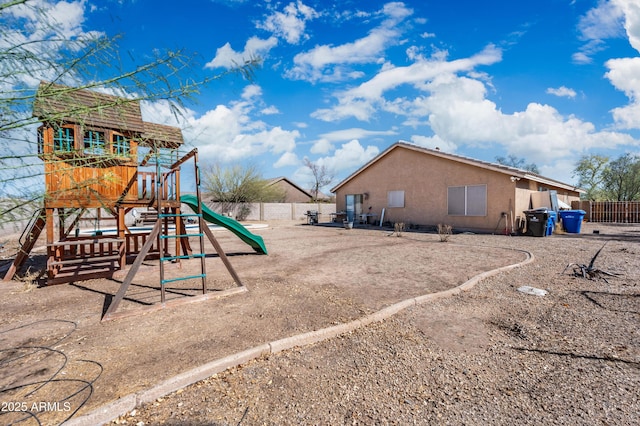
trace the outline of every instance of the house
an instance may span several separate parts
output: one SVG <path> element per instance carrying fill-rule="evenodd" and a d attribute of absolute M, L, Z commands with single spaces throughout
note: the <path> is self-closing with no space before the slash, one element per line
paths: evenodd
<path fill-rule="evenodd" d="M 451 225 L 454 229 L 483 232 L 516 231 L 520 219 L 525 220 L 524 210 L 541 206 L 541 200 L 555 200 L 571 205 L 572 201 L 579 200 L 581 189 L 528 171 L 442 152 L 438 149 L 428 149 L 404 142 L 397 142 L 331 189 L 336 195 L 336 210 L 346 212 L 349 221 L 362 219 L 377 222 L 381 220 L 385 222 L 432 226 L 439 224 Z"/>
<path fill-rule="evenodd" d="M 310 193 L 294 183 L 285 177 L 272 178 L 268 184 L 270 186 L 274 186 L 281 189 L 284 192 L 285 196 L 281 202 L 288 203 L 306 203 L 310 201 L 312 197 L 311 193 Z"/>

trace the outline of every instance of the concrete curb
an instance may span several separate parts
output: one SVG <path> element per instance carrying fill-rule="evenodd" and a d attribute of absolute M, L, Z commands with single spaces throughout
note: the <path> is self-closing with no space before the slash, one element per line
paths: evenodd
<path fill-rule="evenodd" d="M 64 422 L 64 426 L 85 426 L 98 425 L 110 422 L 114 419 L 123 414 L 132 411 L 136 406 L 136 394 L 131 394 L 118 399 L 99 408 L 91 412 Z"/>
<path fill-rule="evenodd" d="M 229 368 L 237 366 L 270 353 L 270 348 L 268 344 L 264 344 L 247 350 L 230 355 L 195 368 L 173 377 L 145 391 L 142 391 L 136 394 L 136 406 L 152 402 L 163 396 L 164 396 L 223 371 Z"/>
<path fill-rule="evenodd" d="M 522 252 L 527 258 L 521 262 L 484 272 L 473 277 L 457 287 L 440 292 L 423 295 L 396 303 L 364 317 L 353 321 L 281 339 L 254 347 L 213 361 L 175 376 L 147 390 L 126 396 L 105 405 L 91 412 L 65 422 L 65 426 L 90 426 L 107 423 L 141 405 L 152 402 L 164 396 L 233 367 L 238 366 L 265 355 L 272 354 L 296 347 L 317 343 L 355 330 L 363 326 L 376 322 L 381 322 L 407 308 L 458 294 L 469 290 L 481 281 L 498 273 L 526 265 L 535 260 L 533 254 L 524 250 L 509 249 Z"/>

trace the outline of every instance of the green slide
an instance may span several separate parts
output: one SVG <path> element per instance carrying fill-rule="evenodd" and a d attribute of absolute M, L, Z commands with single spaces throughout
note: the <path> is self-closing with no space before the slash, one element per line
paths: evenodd
<path fill-rule="evenodd" d="M 203 218 L 207 221 L 226 228 L 232 232 L 244 242 L 252 247 L 257 252 L 261 254 L 267 254 L 267 250 L 262 237 L 252 233 L 237 221 L 225 216 L 220 215 L 209 209 L 206 205 L 202 204 L 202 210 Z M 190 207 L 194 212 L 198 212 L 198 201 L 196 195 L 187 194 L 180 197 L 180 201 Z"/>

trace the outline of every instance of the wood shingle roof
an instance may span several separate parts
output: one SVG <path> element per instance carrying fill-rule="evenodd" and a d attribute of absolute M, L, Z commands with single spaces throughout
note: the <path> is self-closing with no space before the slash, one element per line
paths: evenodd
<path fill-rule="evenodd" d="M 37 92 L 33 108 L 33 115 L 44 121 L 51 123 L 60 123 L 64 122 L 121 131 L 144 132 L 144 126 L 139 101 L 93 91 L 85 89 L 79 89 L 51 83 L 41 82 Z"/>
<path fill-rule="evenodd" d="M 101 93 L 91 90 L 74 88 L 62 85 L 45 82 L 41 82 L 33 106 L 33 115 L 42 121 L 51 124 L 71 123 L 89 127 L 114 130 L 121 132 L 134 133 L 141 146 L 158 146 L 172 148 L 176 148 L 184 143 L 181 128 L 160 124 L 143 122 L 139 100 L 132 99 Z"/>

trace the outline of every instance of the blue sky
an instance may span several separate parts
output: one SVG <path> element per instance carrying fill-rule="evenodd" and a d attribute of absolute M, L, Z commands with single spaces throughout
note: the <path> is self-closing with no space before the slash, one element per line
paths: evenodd
<path fill-rule="evenodd" d="M 55 2 L 42 1 L 77 34 L 94 31 L 123 36 L 119 43 L 122 57 L 143 58 L 156 48 L 185 49 L 198 55 L 199 64 L 193 75 L 213 76 L 254 55 L 264 60 L 251 82 L 238 77 L 226 77 L 204 90 L 184 112 L 185 119 L 177 123 L 164 103 L 145 104 L 142 111 L 146 120 L 180 126 L 188 143 L 199 148 L 201 162 L 256 165 L 265 178 L 285 176 L 304 187 L 310 187 L 313 178 L 303 164 L 305 157 L 334 171 L 335 184 L 398 140 L 488 161 L 511 154 L 537 164 L 542 174 L 572 184 L 575 162 L 582 154 L 604 154 L 613 158 L 628 152 L 640 155 L 640 0 L 549 0 L 521 1 L 429 0 L 389 2 L 375 0 L 330 2 L 315 0 L 286 1 L 230 0 L 143 0 Z"/>

